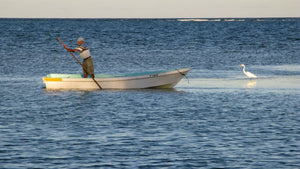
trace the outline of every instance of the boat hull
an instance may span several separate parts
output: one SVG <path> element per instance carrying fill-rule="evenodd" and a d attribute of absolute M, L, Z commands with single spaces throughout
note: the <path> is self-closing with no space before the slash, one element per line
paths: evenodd
<path fill-rule="evenodd" d="M 186 68 L 184 69 L 179 69 L 168 71 L 152 72 L 135 74 L 119 75 L 96 75 L 95 79 L 100 85 L 104 89 L 134 89 L 157 88 L 173 88 L 188 72 L 191 68 Z M 53 90 L 73 89 L 78 90 L 95 90 L 99 89 L 95 82 L 90 78 L 73 77 L 70 75 L 69 77 L 63 74 L 55 74 L 55 75 L 44 77 L 43 81 L 46 87 L 46 89 Z"/>

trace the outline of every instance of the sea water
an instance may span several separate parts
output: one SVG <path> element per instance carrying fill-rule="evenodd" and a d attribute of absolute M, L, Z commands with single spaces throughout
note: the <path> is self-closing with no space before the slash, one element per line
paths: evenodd
<path fill-rule="evenodd" d="M 0 52 L 0 168 L 300 168 L 300 18 L 253 19 L 0 19 L 0 35 L 1 39 Z M 68 47 L 75 48 L 77 37 L 84 37 L 92 54 L 96 74 L 133 73 L 190 67 L 191 71 L 174 89 L 166 90 L 145 89 L 141 90 L 71 91 L 47 91 L 41 78 L 51 73 L 82 73 L 81 67 L 55 38 L 59 36 Z M 246 70 L 258 75 L 258 79 L 248 80 L 239 64 L 246 64 Z"/>

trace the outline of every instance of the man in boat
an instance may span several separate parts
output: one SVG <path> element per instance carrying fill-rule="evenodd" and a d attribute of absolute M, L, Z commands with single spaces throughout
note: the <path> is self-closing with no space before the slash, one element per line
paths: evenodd
<path fill-rule="evenodd" d="M 93 60 L 91 56 L 89 48 L 85 42 L 84 43 L 84 38 L 81 37 L 77 39 L 78 47 L 74 49 L 72 49 L 66 48 L 68 47 L 64 45 L 64 48 L 70 52 L 79 52 L 82 59 L 83 59 L 83 63 L 82 63 L 85 68 L 88 72 L 88 74 L 87 73 L 83 68 L 84 79 L 85 78 L 87 78 L 87 76 L 89 73 L 94 79 L 94 71 Z"/>

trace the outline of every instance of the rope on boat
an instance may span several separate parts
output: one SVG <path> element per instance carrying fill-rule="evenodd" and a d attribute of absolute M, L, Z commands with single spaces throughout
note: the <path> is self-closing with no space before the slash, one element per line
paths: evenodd
<path fill-rule="evenodd" d="M 176 69 L 180 74 L 184 76 L 184 79 L 185 77 L 188 81 L 188 85 L 189 84 L 189 80 L 186 74 L 185 74 L 181 72 L 177 69 Z"/>

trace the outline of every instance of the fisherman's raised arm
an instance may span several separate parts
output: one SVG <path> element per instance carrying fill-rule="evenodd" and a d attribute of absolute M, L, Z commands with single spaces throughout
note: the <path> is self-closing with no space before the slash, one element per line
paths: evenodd
<path fill-rule="evenodd" d="M 68 48 L 65 44 L 64 47 L 64 48 L 70 52 L 77 52 L 78 51 L 77 47 L 76 49 L 72 49 Z"/>

